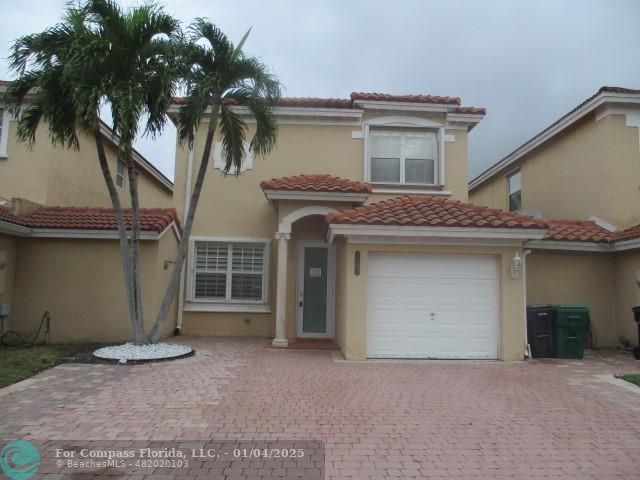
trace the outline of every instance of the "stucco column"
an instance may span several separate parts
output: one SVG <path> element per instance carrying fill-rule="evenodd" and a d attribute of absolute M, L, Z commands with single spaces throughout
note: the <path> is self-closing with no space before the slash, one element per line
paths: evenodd
<path fill-rule="evenodd" d="M 288 241 L 290 238 L 290 234 L 280 232 L 275 234 L 278 241 L 277 276 L 276 307 L 276 335 L 272 343 L 274 346 L 283 347 L 288 346 L 288 341 L 286 337 L 286 300 L 287 278 Z"/>

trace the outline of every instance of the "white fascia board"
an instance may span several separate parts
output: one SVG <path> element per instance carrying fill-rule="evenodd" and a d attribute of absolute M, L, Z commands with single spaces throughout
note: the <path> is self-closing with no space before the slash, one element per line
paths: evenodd
<path fill-rule="evenodd" d="M 449 112 L 458 108 L 457 104 L 416 103 L 408 102 L 378 101 L 364 100 L 355 100 L 354 104 L 360 106 L 365 109 L 380 110 L 411 111 L 434 112 L 444 113 Z"/>
<path fill-rule="evenodd" d="M 640 248 L 640 238 L 634 239 L 629 240 L 619 241 L 613 244 L 613 251 L 616 252 L 623 251 Z"/>
<path fill-rule="evenodd" d="M 636 249 L 640 249 L 640 239 L 630 239 L 632 240 L 618 241 L 611 243 L 585 242 L 558 241 L 550 240 L 539 240 L 526 242 L 526 247 L 533 249 L 553 250 L 564 251 L 576 251 L 591 252 L 612 253 Z"/>
<path fill-rule="evenodd" d="M 153 177 L 172 193 L 174 189 L 174 184 L 158 170 L 145 158 L 141 154 L 133 149 L 132 154 L 133 161 Z M 117 146 L 119 141 L 118 137 L 115 134 L 104 122 L 100 122 L 100 131 L 102 134 L 108 141 Z"/>
<path fill-rule="evenodd" d="M 340 118 L 358 120 L 362 118 L 363 111 L 361 109 L 341 108 L 313 107 L 274 107 L 273 112 L 276 117 L 326 117 L 335 119 Z M 251 116 L 250 111 L 245 107 L 231 107 L 231 110 L 240 115 L 247 116 Z M 170 114 L 177 114 L 180 109 L 180 105 L 172 105 L 168 111 Z M 207 109 L 206 114 L 210 113 L 210 109 Z M 208 120 L 205 117 L 204 121 Z"/>
<path fill-rule="evenodd" d="M 347 243 L 354 244 L 381 245 L 428 245 L 457 246 L 480 245 L 498 247 L 522 247 L 523 240 L 505 239 L 490 239 L 468 238 L 459 238 L 443 237 L 439 238 L 421 237 L 396 237 L 380 236 L 382 237 L 368 236 L 353 235 L 346 237 Z"/>
<path fill-rule="evenodd" d="M 447 120 L 450 122 L 469 124 L 477 124 L 486 116 L 482 114 L 460 113 L 449 113 L 447 116 Z"/>
<path fill-rule="evenodd" d="M 368 193 L 359 193 L 347 192 L 343 193 L 335 192 L 320 192 L 298 191 L 266 190 L 263 192 L 268 200 L 290 200 L 313 201 L 339 202 L 360 203 L 365 202 L 369 195 Z"/>
<path fill-rule="evenodd" d="M 332 108 L 316 107 L 276 107 L 273 113 L 277 116 L 300 116 L 323 117 L 340 117 L 360 119 L 363 113 L 361 109 Z M 248 109 L 244 108 L 242 109 L 238 108 L 242 114 L 249 114 Z"/>
<path fill-rule="evenodd" d="M 31 228 L 4 221 L 0 221 L 0 233 L 2 233 L 14 236 L 29 236 L 32 230 Z"/>
<path fill-rule="evenodd" d="M 84 239 L 109 240 L 120 239 L 117 230 L 93 230 L 71 229 L 50 229 L 39 228 L 35 229 L 31 229 L 31 233 L 27 236 L 35 238 L 51 238 Z M 140 232 L 140 240 L 157 240 L 162 236 L 157 232 Z"/>
<path fill-rule="evenodd" d="M 179 230 L 175 221 L 172 221 L 163 231 L 158 234 L 158 239 L 162 239 L 165 234 L 166 233 L 171 230 L 174 234 L 179 243 L 181 238 L 181 234 Z"/>
<path fill-rule="evenodd" d="M 451 227 L 392 226 L 378 225 L 364 225 L 330 224 L 328 231 L 329 240 L 331 244 L 336 236 L 365 236 L 388 237 L 411 237 L 434 238 L 453 238 L 531 240 L 542 239 L 548 230 L 542 229 L 519 229 L 497 228 Z"/>
<path fill-rule="evenodd" d="M 292 117 L 337 118 L 354 119 L 358 120 L 362 118 L 363 111 L 360 109 L 336 108 L 318 107 L 274 107 L 273 112 L 276 117 Z M 251 112 L 245 107 L 231 107 L 231 110 L 240 115 L 245 116 L 251 116 Z"/>
<path fill-rule="evenodd" d="M 526 248 L 535 249 L 572 251 L 595 252 L 611 252 L 612 250 L 611 246 L 607 243 L 587 242 L 557 241 L 559 240 L 537 240 L 533 241 L 529 241 L 525 243 Z"/>
<path fill-rule="evenodd" d="M 469 182 L 469 189 L 471 190 L 477 187 L 492 177 L 501 170 L 507 167 L 537 147 L 546 142 L 581 118 L 602 105 L 606 103 L 640 103 L 640 96 L 635 94 L 630 94 L 606 92 L 602 92 L 575 111 L 569 114 L 555 125 L 546 129 L 539 133 L 481 174 Z"/>

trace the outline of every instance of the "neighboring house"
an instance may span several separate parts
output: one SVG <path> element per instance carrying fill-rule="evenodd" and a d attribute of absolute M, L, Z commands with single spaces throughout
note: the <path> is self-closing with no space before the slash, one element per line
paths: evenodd
<path fill-rule="evenodd" d="M 484 108 L 462 107 L 459 98 L 415 95 L 404 96 L 356 93 L 347 99 L 284 98 L 276 108 L 280 135 L 275 150 L 265 159 L 246 158 L 238 178 L 223 178 L 220 145 L 216 146 L 196 217 L 185 276 L 178 326 L 186 335 L 275 335 L 274 346 L 284 346 L 301 338 L 333 338 L 348 360 L 376 357 L 523 359 L 525 349 L 525 283 L 520 271 L 524 241 L 542 239 L 549 229 L 545 222 L 467 203 L 468 133 L 485 115 Z M 182 219 L 201 156 L 207 125 L 203 121 L 192 151 L 182 146 L 177 150 L 175 200 L 179 215 Z M 172 112 L 176 113 L 182 100 L 177 98 Z"/>
<path fill-rule="evenodd" d="M 82 341 L 123 341 L 131 337 L 122 278 L 119 250 L 111 203 L 98 162 L 94 139 L 88 136 L 79 137 L 80 149 L 76 151 L 52 145 L 45 125 L 39 129 L 33 150 L 16 139 L 16 123 L 6 108 L 0 104 L 0 303 L 11 311 L 0 326 L 0 331 L 15 330 L 26 339 L 35 335 L 44 311 L 50 311 L 51 322 L 47 340 L 56 343 Z M 174 184 L 138 153 L 133 152 L 138 170 L 140 199 L 143 207 L 155 207 L 142 211 L 142 264 L 146 320 L 149 325 L 159 305 L 169 272 L 167 261 L 174 260 L 179 231 L 175 212 L 172 208 Z M 124 163 L 118 160 L 116 140 L 108 126 L 102 127 L 109 164 L 124 205 L 129 205 L 127 175 Z M 175 327 L 174 311 L 164 333 L 168 336 Z M 6 90 L 7 82 L 0 82 L 0 95 Z"/>
<path fill-rule="evenodd" d="M 111 201 L 99 166 L 94 138 L 82 134 L 79 138 L 79 151 L 52 145 L 46 126 L 42 125 L 36 133 L 36 141 L 31 150 L 27 143 L 20 143 L 16 136 L 17 125 L 9 111 L 0 102 L 0 199 L 23 198 L 42 205 L 55 206 L 78 206 L 111 207 Z M 134 151 L 133 155 L 139 170 L 139 194 L 143 206 L 172 207 L 173 183 L 139 153 Z M 129 201 L 127 175 L 124 162 L 119 161 L 114 137 L 109 127 L 104 123 L 102 127 L 108 161 L 117 187 L 122 191 L 121 199 L 126 206 Z M 0 82 L 0 97 L 5 93 L 8 82 Z"/>
<path fill-rule="evenodd" d="M 526 244 L 534 253 L 527 258 L 527 302 L 532 303 L 583 303 L 591 307 L 596 346 L 614 346 L 622 336 L 635 344 L 637 339 L 636 327 L 631 312 L 631 306 L 640 305 L 640 199 L 640 90 L 603 86 L 598 92 L 472 180 L 469 185 L 470 200 L 476 204 L 560 220 L 547 222 L 556 226 L 557 237 Z"/>

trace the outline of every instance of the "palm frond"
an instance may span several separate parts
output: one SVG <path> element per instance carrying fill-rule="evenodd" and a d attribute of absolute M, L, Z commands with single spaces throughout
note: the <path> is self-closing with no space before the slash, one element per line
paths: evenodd
<path fill-rule="evenodd" d="M 225 166 L 224 173 L 239 174 L 242 164 L 242 159 L 245 154 L 244 148 L 246 125 L 239 115 L 233 111 L 231 106 L 222 104 L 220 111 L 220 131 L 222 143 L 222 153 L 225 160 Z"/>

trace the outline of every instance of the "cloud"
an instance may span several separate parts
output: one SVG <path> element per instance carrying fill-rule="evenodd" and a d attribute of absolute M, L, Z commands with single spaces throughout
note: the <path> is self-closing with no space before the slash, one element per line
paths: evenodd
<path fill-rule="evenodd" d="M 640 88 L 640 29 L 636 26 L 640 15 L 640 2 L 633 0 L 566 0 L 550 2 L 487 0 L 456 0 L 446 1 L 402 0 L 392 3 L 375 0 L 326 0 L 321 2 L 308 0 L 248 0 L 241 3 L 217 0 L 167 0 L 163 3 L 168 11 L 186 23 L 196 16 L 210 17 L 236 42 L 251 25 L 253 29 L 245 48 L 271 66 L 283 82 L 287 96 L 323 96 L 346 97 L 353 91 L 377 91 L 393 93 L 425 93 L 460 96 L 464 104 L 487 107 L 489 115 L 470 135 L 470 177 L 495 162 L 596 91 L 602 84 Z M 65 1 L 25 0 L 0 4 L 0 16 L 3 20 L 0 43 L 8 49 L 11 40 L 23 34 L 42 30 L 60 16 Z M 174 131 L 171 127 L 159 140 L 142 139 L 137 147 L 166 174 L 173 176 Z M 0 62 L 0 77 L 8 78 L 5 60 Z"/>

